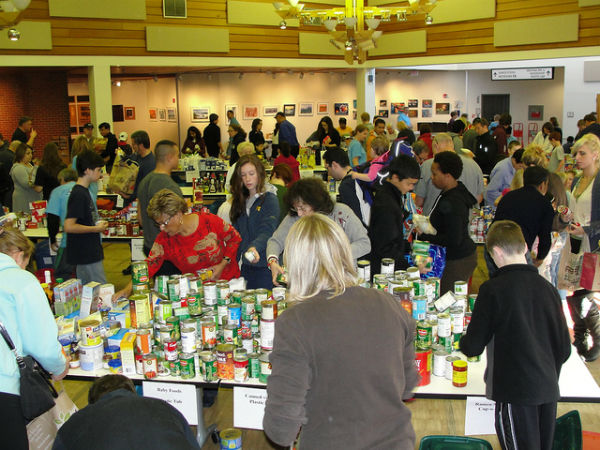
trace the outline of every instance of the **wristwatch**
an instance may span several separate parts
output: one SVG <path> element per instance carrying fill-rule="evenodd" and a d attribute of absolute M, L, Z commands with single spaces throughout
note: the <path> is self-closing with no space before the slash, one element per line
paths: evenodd
<path fill-rule="evenodd" d="M 228 265 L 231 261 L 231 258 L 227 256 L 224 256 L 223 259 L 224 260 L 227 262 Z"/>

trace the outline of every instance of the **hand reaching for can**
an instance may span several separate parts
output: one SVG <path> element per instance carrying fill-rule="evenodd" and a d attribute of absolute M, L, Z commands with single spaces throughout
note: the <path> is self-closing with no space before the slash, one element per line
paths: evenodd
<path fill-rule="evenodd" d="M 272 274 L 272 279 L 273 283 L 275 286 L 279 286 L 279 284 L 277 280 L 278 275 L 283 274 L 284 274 L 284 269 L 276 261 L 272 261 L 269 266 Z"/>
<path fill-rule="evenodd" d="M 245 252 L 244 256 L 247 261 L 252 264 L 257 264 L 260 260 L 260 256 L 258 252 L 255 247 L 251 247 Z"/>

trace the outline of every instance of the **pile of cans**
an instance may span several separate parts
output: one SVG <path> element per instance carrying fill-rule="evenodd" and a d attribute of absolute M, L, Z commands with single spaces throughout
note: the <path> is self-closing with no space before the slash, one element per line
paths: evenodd
<path fill-rule="evenodd" d="M 202 269 L 198 273 L 155 277 L 154 290 L 148 290 L 147 268 L 143 261 L 132 266 L 133 282 L 135 292 L 129 299 L 131 327 L 136 329 L 135 367 L 138 374 L 142 374 L 148 379 L 167 375 L 189 379 L 197 377 L 204 381 L 233 380 L 240 382 L 253 380 L 265 383 L 270 372 L 269 354 L 273 347 L 274 326 L 278 313 L 285 309 L 286 288 L 275 287 L 272 292 L 265 289 L 249 290 L 234 290 L 226 280 L 210 281 L 211 272 Z"/>
<path fill-rule="evenodd" d="M 440 278 L 421 279 L 418 268 L 410 267 L 406 270 L 394 270 L 394 261 L 390 259 L 383 259 L 381 265 L 381 273 L 373 276 L 372 287 L 392 294 L 406 311 L 410 313 L 416 321 L 415 354 L 415 363 L 421 376 L 420 386 L 430 384 L 432 375 L 448 379 L 457 387 L 466 386 L 467 362 L 478 362 L 480 357 L 462 359 L 457 355 L 460 338 L 466 331 L 476 299 L 476 295 L 469 295 L 467 281 L 457 281 L 454 286 L 454 292 L 440 295 Z M 368 284 L 371 268 L 368 261 L 358 261 L 359 276 L 363 281 L 363 286 Z"/>
<path fill-rule="evenodd" d="M 474 242 L 480 244 L 485 243 L 485 237 L 486 237 L 488 228 L 490 227 L 494 217 L 495 212 L 494 207 L 487 205 L 480 209 L 473 209 L 472 212 L 469 225 L 469 235 Z"/>

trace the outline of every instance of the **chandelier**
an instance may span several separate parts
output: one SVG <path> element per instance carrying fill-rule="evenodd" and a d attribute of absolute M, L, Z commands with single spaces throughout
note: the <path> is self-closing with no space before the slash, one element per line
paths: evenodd
<path fill-rule="evenodd" d="M 377 39 L 383 34 L 377 28 L 381 22 L 405 22 L 408 15 L 425 14 L 425 25 L 433 24 L 433 19 L 430 13 L 435 6 L 437 0 L 408 0 L 408 6 L 402 7 L 386 7 L 364 6 L 364 0 L 345 0 L 345 7 L 326 9 L 304 9 L 304 4 L 300 4 L 298 0 L 287 0 L 287 4 L 280 2 L 273 2 L 277 14 L 281 17 L 280 28 L 284 30 L 287 26 L 287 20 L 296 19 L 302 24 L 309 25 L 324 26 L 328 31 L 331 38 L 329 42 L 337 48 L 345 50 L 345 60 L 349 65 L 356 61 L 363 64 L 366 60 L 367 51 L 376 47 Z M 338 31 L 337 28 L 340 24 L 346 28 Z"/>
<path fill-rule="evenodd" d="M 20 32 L 13 27 L 20 21 L 20 19 L 22 14 L 29 5 L 31 0 L 0 0 L 0 30 L 8 27 L 8 36 L 11 41 L 17 41 L 20 37 Z"/>

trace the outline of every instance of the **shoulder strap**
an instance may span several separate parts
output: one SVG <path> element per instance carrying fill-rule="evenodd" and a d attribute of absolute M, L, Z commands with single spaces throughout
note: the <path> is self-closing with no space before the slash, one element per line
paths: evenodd
<path fill-rule="evenodd" d="M 19 355 L 11 338 L 3 324 L 0 321 L 0 334 L 1 334 L 10 350 L 12 351 L 15 356 L 17 363 L 20 368 L 24 368 L 25 367 L 25 363 L 22 357 L 20 356 Z"/>

